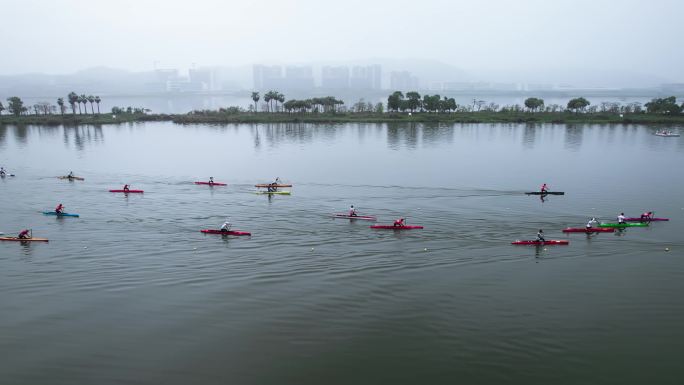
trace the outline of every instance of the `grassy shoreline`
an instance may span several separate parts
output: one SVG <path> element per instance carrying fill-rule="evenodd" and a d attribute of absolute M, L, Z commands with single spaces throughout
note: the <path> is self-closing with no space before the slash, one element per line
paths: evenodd
<path fill-rule="evenodd" d="M 420 123 L 542 123 L 565 124 L 625 124 L 684 125 L 684 115 L 638 114 L 627 114 L 623 115 L 603 113 L 539 112 L 535 113 L 523 112 L 479 112 L 435 113 L 414 113 L 410 115 L 405 113 L 322 113 L 318 114 L 308 113 L 236 113 L 230 114 L 217 112 L 204 114 L 120 114 L 115 116 L 111 114 L 89 115 L 42 115 L 18 116 L 4 115 L 0 116 L 0 125 L 25 125 L 29 124 L 52 125 L 95 125 L 155 121 L 169 121 L 179 124 L 283 123 L 395 123 L 399 122 Z"/>

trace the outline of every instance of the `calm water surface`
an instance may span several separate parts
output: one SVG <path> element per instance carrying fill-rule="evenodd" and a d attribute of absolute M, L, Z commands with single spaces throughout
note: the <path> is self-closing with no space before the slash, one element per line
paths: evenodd
<path fill-rule="evenodd" d="M 681 358 L 684 351 L 684 220 L 684 139 L 654 137 L 655 128 L 646 126 L 486 125 L 174 125 L 168 122 L 96 127 L 0 126 L 0 163 L 18 176 L 0 180 L 0 230 L 10 235 L 25 227 L 50 240 L 49 244 L 0 243 L 0 379 L 7 384 L 455 384 L 680 384 L 684 374 Z M 648 209 L 672 221 L 591 237 L 560 233 L 565 226 L 581 226 L 592 216 L 611 221 L 621 211 L 634 216 Z M 344 211 L 351 205 L 387 224 L 400 215 L 426 229 L 403 232 L 369 230 L 369 223 L 330 219 L 329 214 Z M 278 177 L 294 183 L 293 196 L 255 196 L 253 185 Z M 570 239 L 570 246 L 540 248 L 510 246 L 511 240 L 532 238 L 540 227 L 553 239 Z M 253 232 L 252 238 L 202 235 L 198 229 L 218 227 L 228 215 L 237 229 Z M 543 200 L 521 194 L 544 183 L 567 194 Z M 60 202 L 81 218 L 54 218 L 40 214 Z M 146 194 L 125 196 L 106 192 L 127 182 Z M 229 187 L 196 186 L 191 182 L 211 176 Z M 70 182 L 54 178 L 72 170 L 86 181 Z"/>

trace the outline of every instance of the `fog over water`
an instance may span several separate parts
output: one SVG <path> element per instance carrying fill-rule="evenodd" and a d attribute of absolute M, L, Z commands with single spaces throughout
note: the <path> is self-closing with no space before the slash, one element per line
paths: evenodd
<path fill-rule="evenodd" d="M 178 0 L 156 1 L 120 0 L 115 4 L 77 0 L 28 0 L 20 2 L 3 1 L 0 35 L 19 37 L 5 40 L 0 65 L 0 76 L 32 72 L 51 73 L 71 73 L 88 67 L 105 66 L 135 71 L 149 71 L 155 66 L 189 68 L 194 64 L 209 66 L 249 66 L 255 63 L 271 64 L 376 62 L 382 59 L 390 60 L 414 59 L 444 63 L 465 71 L 464 79 L 495 81 L 559 81 L 578 82 L 591 72 L 595 83 L 606 77 L 615 77 L 629 86 L 636 78 L 645 77 L 644 82 L 654 84 L 684 81 L 682 69 L 684 54 L 679 48 L 681 33 L 679 19 L 684 9 L 684 2 L 673 0 L 639 1 L 577 0 L 544 1 L 538 0 L 515 1 L 497 0 L 483 2 L 430 0 L 419 2 L 396 0 L 322 2 L 313 0 L 281 1 L 267 0 L 256 2 L 240 1 L 198 0 L 191 2 Z"/>

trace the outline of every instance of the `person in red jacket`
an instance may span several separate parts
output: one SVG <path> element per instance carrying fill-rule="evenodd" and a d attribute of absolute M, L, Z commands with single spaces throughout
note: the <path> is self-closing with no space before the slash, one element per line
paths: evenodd
<path fill-rule="evenodd" d="M 27 239 L 31 238 L 30 234 L 30 230 L 26 229 L 24 229 L 18 234 L 18 238 L 21 239 Z"/>
<path fill-rule="evenodd" d="M 60 214 L 62 214 L 64 211 L 64 206 L 60 203 L 55 209 L 55 213 Z"/>
<path fill-rule="evenodd" d="M 400 218 L 396 220 L 395 220 L 393 224 L 394 227 L 401 227 L 405 226 L 405 218 Z"/>

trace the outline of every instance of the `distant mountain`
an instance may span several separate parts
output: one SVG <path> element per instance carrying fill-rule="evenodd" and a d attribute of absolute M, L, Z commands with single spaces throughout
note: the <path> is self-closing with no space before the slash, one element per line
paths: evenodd
<path fill-rule="evenodd" d="M 93 94 L 106 94 L 121 93 L 128 94 L 144 91 L 144 84 L 155 81 L 155 74 L 151 72 L 133 72 L 105 67 L 96 67 L 78 71 L 71 74 L 54 75 L 48 74 L 34 73 L 4 76 L 0 76 L 0 95 L 8 95 L 24 97 L 37 96 L 45 97 L 64 96 L 70 92 Z"/>
<path fill-rule="evenodd" d="M 483 81 L 507 83 L 532 83 L 556 85 L 570 85 L 575 88 L 648 88 L 671 82 L 672 81 L 664 77 L 634 71 L 586 69 L 542 69 L 540 70 L 472 70 L 468 72 L 468 79 L 476 81 Z"/>

